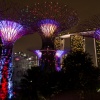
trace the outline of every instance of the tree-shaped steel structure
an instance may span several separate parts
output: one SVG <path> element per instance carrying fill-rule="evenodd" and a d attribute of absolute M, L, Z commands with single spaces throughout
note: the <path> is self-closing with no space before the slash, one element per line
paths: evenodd
<path fill-rule="evenodd" d="M 68 31 L 70 29 L 75 25 L 76 25 L 78 21 L 78 17 L 75 11 L 71 8 L 69 6 L 57 3 L 49 2 L 51 3 L 45 2 L 43 3 L 35 3 L 33 8 L 32 12 L 34 16 L 34 18 L 36 21 L 36 29 L 39 29 L 36 31 L 42 32 L 42 38 L 44 42 L 43 45 L 44 45 L 42 49 L 48 46 L 52 43 L 53 44 L 54 46 L 53 39 L 50 38 L 53 37 L 57 34 L 55 33 L 58 33 L 64 31 Z M 48 43 L 48 45 L 47 45 L 47 41 L 52 41 L 51 43 Z M 51 48 L 54 49 L 54 47 Z M 37 23 L 38 21 L 38 25 Z"/>
<path fill-rule="evenodd" d="M 0 63 L 0 88 L 1 86 L 0 91 L 0 100 L 4 100 L 10 98 L 8 99 L 12 98 L 13 94 L 13 90 L 12 86 L 13 88 L 12 79 L 12 71 L 13 73 L 12 66 L 12 55 L 13 57 L 12 52 L 13 46 L 16 40 L 20 38 L 22 37 L 20 36 L 27 35 L 25 34 L 30 33 L 30 29 L 32 28 L 28 28 L 31 26 L 27 25 L 30 24 L 30 22 L 28 22 L 28 20 L 27 16 L 23 16 L 25 17 L 22 19 L 27 19 L 23 21 L 20 17 L 22 17 L 19 15 L 23 15 L 23 13 L 21 9 L 21 6 L 18 5 L 13 2 L 6 1 L 4 0 L 4 4 L 8 4 L 3 7 L 3 5 L 1 10 L 0 8 L 0 35 L 2 39 L 3 45 L 2 53 Z M 25 23 L 29 23 L 27 24 Z"/>
<path fill-rule="evenodd" d="M 43 53 L 45 57 L 45 62 L 47 63 L 45 63 L 47 67 L 46 68 L 44 64 L 41 69 L 43 70 L 43 69 L 47 71 L 51 71 L 48 69 L 57 70 L 55 71 L 60 71 L 61 69 L 61 60 L 62 56 L 67 52 L 64 50 L 50 50 L 48 47 L 47 50 L 29 50 L 34 53 L 35 53 L 38 58 L 38 66 L 41 66 L 42 63 L 41 62 L 43 58 L 41 58 Z M 51 61 L 54 63 L 50 63 Z M 54 68 L 52 66 L 56 66 Z M 53 57 L 52 55 L 53 53 Z M 49 59 L 48 60 L 48 58 L 49 58 Z M 56 60 L 54 60 L 54 59 L 55 59 Z M 55 65 L 53 65 L 53 64 L 54 64 Z M 49 66 L 49 67 L 48 68 L 48 66 Z M 44 67 L 45 67 L 45 68 L 44 69 Z M 51 68 L 50 69 L 50 67 L 51 67 Z M 52 60 L 53 60 L 53 61 L 52 61 Z"/>
<path fill-rule="evenodd" d="M 13 90 L 12 79 L 12 52 L 13 46 L 15 41 L 21 37 L 21 36 L 25 34 L 23 26 L 18 23 L 11 21 L 6 20 L 2 20 L 1 22 L 0 20 L 0 35 L 3 43 L 3 47 L 1 59 L 0 74 L 0 84 L 2 88 L 1 89 L 2 93 L 0 95 L 4 95 L 2 96 L 0 96 L 1 97 L 5 98 L 10 98 L 8 99 L 12 98 L 13 94 Z M 7 96 L 8 94 L 8 97 Z"/>
<path fill-rule="evenodd" d="M 35 32 L 35 27 L 34 29 L 35 23 L 37 20 L 36 19 L 38 18 L 34 18 L 34 17 L 32 13 L 32 8 L 29 6 L 24 6 L 24 8 L 22 10 L 21 8 L 19 12 L 18 10 L 19 17 L 18 20 L 21 24 L 22 25 L 27 28 L 27 31 L 28 29 L 30 34 L 31 34 Z"/>
<path fill-rule="evenodd" d="M 42 51 L 42 56 L 41 60 L 42 59 L 41 63 L 43 63 L 40 65 L 44 65 L 41 67 L 45 66 L 43 67 L 50 67 L 52 70 L 52 67 L 55 67 L 55 53 L 56 53 L 54 45 L 54 39 L 56 35 L 60 32 L 64 31 L 68 31 L 70 29 L 75 25 L 77 24 L 78 20 L 78 18 L 76 12 L 71 8 L 66 5 L 61 4 L 57 3 L 49 2 L 51 3 L 45 2 L 43 3 L 36 3 L 34 4 L 32 12 L 34 16 L 35 22 L 36 20 L 35 28 L 40 34 L 42 38 L 42 46 L 41 53 Z"/>

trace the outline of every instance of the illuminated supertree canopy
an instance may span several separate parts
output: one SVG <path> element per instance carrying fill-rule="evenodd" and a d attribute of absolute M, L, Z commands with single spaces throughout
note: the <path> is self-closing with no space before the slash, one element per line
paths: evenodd
<path fill-rule="evenodd" d="M 37 18 L 37 20 L 40 24 L 41 23 L 38 27 L 38 29 L 40 29 L 45 35 L 45 33 L 47 34 L 49 30 L 50 33 L 49 34 L 52 32 L 53 35 L 53 32 L 57 32 L 56 33 L 67 30 L 71 29 L 73 26 L 77 24 L 78 20 L 78 18 L 76 12 L 71 8 L 66 5 L 62 5 L 58 3 L 52 3 L 54 2 L 47 3 L 49 2 L 46 2 L 42 3 L 35 3 L 34 7 L 33 8 L 32 12 L 34 16 L 34 18 Z M 46 28 L 46 27 L 48 27 L 50 28 Z M 45 28 L 44 30 L 44 26 Z"/>
<path fill-rule="evenodd" d="M 39 50 L 36 50 L 34 51 L 35 53 L 38 57 L 39 58 L 41 58 L 42 54 L 43 53 Z"/>
<path fill-rule="evenodd" d="M 22 25 L 25 27 L 27 27 L 29 31 L 29 33 L 33 33 L 35 30 L 34 26 L 36 21 L 38 21 L 35 19 L 38 19 L 34 17 L 32 13 L 32 9 L 31 11 L 32 8 L 28 6 L 26 6 L 18 12 L 19 16 L 19 21 L 21 24 Z"/>
<path fill-rule="evenodd" d="M 42 3 L 44 2 L 40 3 L 36 3 L 34 4 L 31 12 L 33 15 L 34 17 L 32 18 L 36 20 L 35 21 L 34 29 L 39 32 L 42 38 L 42 46 L 41 53 L 42 51 L 41 63 L 43 68 L 44 66 L 44 69 L 51 69 L 53 71 L 55 68 L 55 53 L 56 51 L 54 45 L 54 40 L 55 36 L 59 33 L 63 31 L 67 31 L 77 24 L 78 22 L 78 17 L 76 13 L 73 9 L 66 5 L 64 5 L 60 3 L 48 2 L 50 3 L 46 2 Z M 60 52 L 59 55 L 61 54 Z"/>
<path fill-rule="evenodd" d="M 26 33 L 30 33 L 27 31 L 30 31 L 29 25 L 25 23 L 30 23 L 27 20 L 27 16 L 22 19 L 25 19 L 26 17 L 26 20 L 22 20 L 19 18 L 20 14 L 18 13 L 21 11 L 17 11 L 21 8 L 16 5 L 18 4 L 10 3 L 11 4 L 7 9 L 1 10 L 0 8 L 0 13 L 2 16 L 2 17 L 0 16 L 1 21 L 0 22 L 0 35 L 3 43 L 2 52 L 0 63 L 0 88 L 1 86 L 0 91 L 0 100 L 12 99 L 13 95 L 13 89 L 12 74 L 13 70 L 12 65 L 12 52 L 13 46 L 16 40 L 20 38 L 22 36 L 28 34 Z M 8 3 L 7 4 L 8 6 Z M 6 8 L 6 5 L 5 6 Z M 4 12 L 1 12 L 2 11 Z M 21 14 L 22 16 L 22 13 Z"/>
<path fill-rule="evenodd" d="M 43 33 L 45 37 L 49 37 L 53 35 L 53 33 L 57 30 L 58 26 L 58 23 L 56 21 L 49 19 L 43 19 L 45 20 L 41 20 L 39 24 L 40 24 L 40 28 Z"/>
<path fill-rule="evenodd" d="M 40 3 L 35 3 L 33 6 L 31 13 L 32 13 L 34 17 L 32 18 L 35 20 L 34 29 L 39 32 L 42 38 L 43 45 L 42 48 L 47 48 L 49 45 L 49 49 L 50 48 L 54 49 L 54 39 L 57 34 L 63 31 L 67 31 L 77 24 L 78 22 L 78 17 L 76 11 L 73 10 L 73 9 L 66 5 L 60 4 L 62 3 L 47 2 L 44 2 Z"/>
<path fill-rule="evenodd" d="M 6 20 L 2 20 L 1 22 L 0 20 L 0 35 L 3 43 L 3 47 L 2 52 L 0 63 L 0 83 L 1 87 L 0 91 L 2 91 L 2 93 L 0 95 L 0 99 L 4 98 L 6 99 L 8 99 L 6 98 L 11 99 L 13 95 L 13 89 L 12 74 L 13 71 L 12 66 L 12 51 L 14 42 L 18 39 L 23 35 L 25 34 L 23 26 L 18 23 L 11 21 Z"/>
<path fill-rule="evenodd" d="M 99 28 L 97 29 L 96 29 L 94 33 L 94 37 L 98 40 L 100 40 L 100 28 Z"/>
<path fill-rule="evenodd" d="M 6 43 L 6 45 L 10 43 L 13 44 L 17 39 L 21 37 L 24 33 L 22 33 L 23 29 L 23 26 L 15 22 L 11 21 L 3 20 L 4 21 L 0 21 L 0 35 L 2 39 L 3 44 L 5 45 Z"/>

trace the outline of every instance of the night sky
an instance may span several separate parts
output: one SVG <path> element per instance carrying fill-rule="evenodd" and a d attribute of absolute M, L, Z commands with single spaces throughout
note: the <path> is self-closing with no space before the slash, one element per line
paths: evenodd
<path fill-rule="evenodd" d="M 96 14 L 100 14 L 100 0 L 53 0 L 53 2 L 54 1 L 57 2 L 61 2 L 61 3 L 69 5 L 71 7 L 76 10 L 79 18 L 80 18 L 80 23 L 83 19 L 84 20 Z M 32 49 L 40 49 L 42 44 L 41 42 L 41 38 L 37 33 L 33 33 L 35 34 L 25 36 L 16 41 L 15 45 L 14 46 L 14 52 L 21 51 L 22 51 L 26 53 L 26 52 L 28 53 L 27 49 L 31 48 Z M 24 5 L 29 5 L 30 7 L 36 2 L 51 1 L 51 0 L 8 0 L 11 1 L 18 3 L 23 9 L 24 7 Z"/>

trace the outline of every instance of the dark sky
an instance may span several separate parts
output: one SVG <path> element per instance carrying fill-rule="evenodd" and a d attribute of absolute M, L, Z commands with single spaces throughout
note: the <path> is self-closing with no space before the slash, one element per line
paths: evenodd
<path fill-rule="evenodd" d="M 56 2 L 61 2 L 61 3 L 69 5 L 71 7 L 76 10 L 78 15 L 80 19 L 80 21 L 88 18 L 96 14 L 99 14 L 100 12 L 100 0 L 52 0 Z M 23 37 L 16 41 L 15 45 L 14 46 L 14 52 L 16 51 L 20 51 L 27 52 L 27 49 L 31 48 L 36 49 L 40 49 L 41 47 L 41 37 L 37 34 L 36 33 L 32 35 L 28 35 Z M 15 0 L 13 1 L 19 4 L 19 5 L 23 7 L 24 5 L 28 5 L 30 6 L 34 5 L 35 2 L 40 2 L 49 1 L 53 1 L 51 0 Z"/>

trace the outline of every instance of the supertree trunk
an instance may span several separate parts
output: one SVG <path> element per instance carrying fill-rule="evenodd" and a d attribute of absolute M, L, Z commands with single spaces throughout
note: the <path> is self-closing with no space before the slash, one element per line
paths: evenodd
<path fill-rule="evenodd" d="M 41 55 L 40 63 L 41 69 L 45 71 L 46 72 L 51 72 L 55 71 L 55 52 L 54 41 L 54 37 L 46 37 L 42 35 L 41 38 L 42 36 L 42 47 L 40 51 L 42 52 L 42 57 Z"/>
<path fill-rule="evenodd" d="M 6 98 L 10 99 L 13 95 L 12 79 L 12 46 L 4 46 L 2 52 L 1 61 L 0 76 L 0 84 L 1 88 L 0 89 L 1 93 L 0 94 L 0 98 L 1 100 L 5 100 L 5 98 Z"/>
<path fill-rule="evenodd" d="M 47 49 L 49 46 L 49 50 L 50 49 L 54 50 L 55 49 L 54 44 L 54 38 L 46 37 L 42 39 L 42 48 L 40 49 Z"/>
<path fill-rule="evenodd" d="M 41 50 L 42 54 L 41 61 L 40 60 L 41 64 L 41 68 L 45 71 L 47 72 L 51 72 L 55 71 L 55 50 L 53 50 L 48 48 L 44 50 Z"/>
<path fill-rule="evenodd" d="M 0 35 L 2 40 L 3 46 L 1 59 L 0 63 L 1 61 L 0 70 L 0 78 L 1 82 L 0 86 L 1 85 L 0 91 L 1 93 L 0 92 L 1 97 L 0 95 L 1 98 L 5 98 L 5 99 L 0 99 L 2 100 L 6 100 L 6 98 L 9 99 L 12 99 L 13 95 L 13 91 L 12 78 L 12 52 L 13 46 L 16 40 L 18 39 L 26 33 L 23 31 L 23 26 L 15 22 L 6 20 L 2 20 L 1 22 L 0 20 Z"/>

